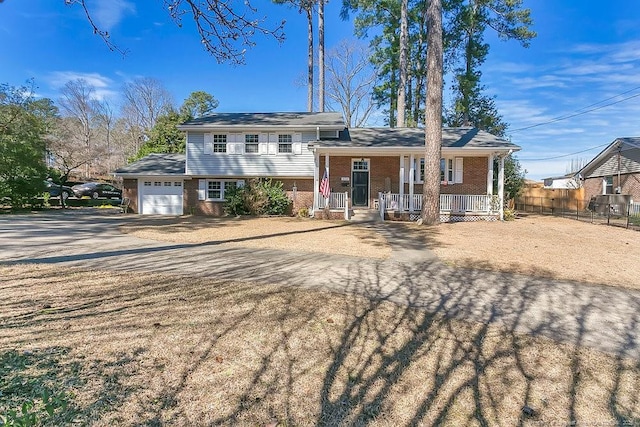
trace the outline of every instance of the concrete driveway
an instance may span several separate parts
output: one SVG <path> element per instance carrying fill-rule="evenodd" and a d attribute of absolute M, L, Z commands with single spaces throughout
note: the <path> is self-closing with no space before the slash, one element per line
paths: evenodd
<path fill-rule="evenodd" d="M 250 281 L 257 285 L 272 283 L 358 293 L 371 298 L 384 299 L 465 320 L 498 324 L 512 332 L 532 333 L 568 343 L 587 346 L 618 355 L 640 359 L 640 292 L 572 282 L 563 282 L 526 276 L 466 269 L 453 269 L 442 264 L 428 252 L 414 247 L 397 235 L 392 239 L 397 242 L 392 258 L 384 261 L 353 257 L 256 249 L 222 247 L 216 244 L 175 244 L 144 240 L 119 233 L 118 226 L 127 221 L 136 221 L 136 216 L 70 212 L 55 214 L 9 215 L 0 217 L 0 264 L 15 263 L 49 263 L 95 269 L 110 269 L 137 274 L 148 271 L 181 276 L 195 276 Z M 382 234 L 390 232 L 381 224 L 376 226 Z"/>

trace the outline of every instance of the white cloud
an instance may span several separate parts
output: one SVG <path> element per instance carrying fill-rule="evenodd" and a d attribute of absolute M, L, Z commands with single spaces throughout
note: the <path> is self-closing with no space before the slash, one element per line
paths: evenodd
<path fill-rule="evenodd" d="M 102 30 L 110 31 L 113 27 L 117 26 L 127 14 L 135 14 L 136 8 L 134 3 L 124 0 L 94 0 L 91 5 L 91 9 L 90 10 L 97 23 L 98 27 Z"/>
<path fill-rule="evenodd" d="M 86 73 L 71 71 L 58 71 L 50 73 L 48 77 L 49 84 L 56 89 L 62 88 L 67 82 L 81 79 L 85 81 L 94 88 L 94 92 L 96 100 L 112 99 L 118 96 L 118 92 L 112 89 L 114 82 L 109 78 L 98 73 Z"/>

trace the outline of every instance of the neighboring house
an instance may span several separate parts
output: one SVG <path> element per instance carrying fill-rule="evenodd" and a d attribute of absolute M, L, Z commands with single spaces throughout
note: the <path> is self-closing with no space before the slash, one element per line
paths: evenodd
<path fill-rule="evenodd" d="M 349 217 L 354 210 L 375 210 L 387 218 L 414 218 L 420 213 L 424 172 L 424 130 L 412 128 L 374 128 L 346 129 L 340 113 L 218 113 L 184 123 L 178 127 L 187 133 L 186 156 L 154 154 L 115 172 L 124 179 L 124 196 L 136 201 L 131 207 L 137 213 L 174 214 L 190 213 L 222 215 L 226 189 L 243 183 L 252 178 L 270 178 L 282 182 L 293 203 L 293 209 L 308 208 L 314 216 Z M 441 220 L 495 219 L 500 218 L 503 194 L 504 162 L 500 162 L 498 195 L 493 195 L 493 162 L 521 148 L 516 145 L 475 128 L 444 128 L 443 132 L 441 170 Z M 319 191 L 320 182 L 326 174 L 332 194 L 326 199 Z"/>
<path fill-rule="evenodd" d="M 544 188 L 549 189 L 576 189 L 581 187 L 581 183 L 578 173 L 570 173 L 565 175 L 557 177 L 543 178 Z"/>
<path fill-rule="evenodd" d="M 585 197 L 590 198 L 597 195 L 612 194 L 630 195 L 634 201 L 640 201 L 640 137 L 629 137 L 625 138 L 617 138 L 607 147 L 582 168 L 579 173 L 583 180 L 583 186 L 585 190 Z"/>

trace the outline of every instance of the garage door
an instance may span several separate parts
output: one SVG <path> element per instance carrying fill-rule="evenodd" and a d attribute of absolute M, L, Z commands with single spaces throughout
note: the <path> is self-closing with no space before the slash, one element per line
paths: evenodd
<path fill-rule="evenodd" d="M 140 212 L 142 214 L 183 215 L 183 180 L 142 180 L 139 188 L 141 205 Z"/>

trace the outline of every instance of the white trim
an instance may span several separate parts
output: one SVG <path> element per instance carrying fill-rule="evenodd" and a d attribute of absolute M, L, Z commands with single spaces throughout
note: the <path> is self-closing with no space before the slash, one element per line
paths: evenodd
<path fill-rule="evenodd" d="M 493 185 L 494 171 L 493 169 L 494 157 L 492 153 L 488 158 L 488 162 L 487 183 L 487 191 L 486 191 L 488 195 L 492 195 L 493 193 Z"/>
<path fill-rule="evenodd" d="M 404 196 L 405 173 L 405 158 L 404 154 L 399 156 L 400 161 L 399 182 L 399 193 L 401 198 L 405 197 Z M 402 206 L 399 206 L 401 212 L 403 211 Z"/>
<path fill-rule="evenodd" d="M 223 202 L 227 199 L 225 199 L 226 183 L 229 182 L 235 183 L 238 186 L 238 179 L 208 178 L 206 179 L 201 179 L 200 182 L 205 181 L 205 196 L 204 201 Z M 213 182 L 220 182 L 221 184 L 220 189 L 209 189 L 209 183 Z M 220 191 L 221 197 L 219 198 L 213 198 L 209 197 L 209 191 Z"/>
<path fill-rule="evenodd" d="M 352 196 L 351 194 L 352 206 L 353 204 L 353 184 L 354 186 L 353 173 L 356 172 L 367 172 L 368 174 L 367 192 L 366 201 L 366 205 L 362 205 L 362 207 L 370 207 L 371 191 L 371 162 L 369 158 L 358 157 L 360 158 L 351 158 L 351 174 Z M 354 170 L 354 162 L 366 162 L 366 170 L 360 169 Z"/>

